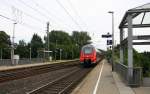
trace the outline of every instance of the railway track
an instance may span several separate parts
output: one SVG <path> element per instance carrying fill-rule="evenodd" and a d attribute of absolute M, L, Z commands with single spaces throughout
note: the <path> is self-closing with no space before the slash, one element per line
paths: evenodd
<path fill-rule="evenodd" d="M 87 68 L 85 69 L 80 67 L 76 67 L 76 69 L 74 69 L 74 71 L 69 72 L 63 75 L 57 79 L 54 80 L 49 82 L 49 83 L 46 84 L 41 86 L 42 87 L 39 87 L 31 91 L 26 93 L 27 94 L 70 94 L 68 93 L 72 91 L 71 90 L 75 87 L 77 83 L 79 83 L 92 68 Z"/>
<path fill-rule="evenodd" d="M 39 74 L 46 73 L 52 71 L 54 71 L 58 69 L 63 69 L 69 67 L 74 66 L 78 64 L 77 61 L 75 61 L 71 63 L 65 63 L 67 62 L 62 63 L 52 64 L 37 66 L 25 68 L 15 69 L 10 70 L 0 71 L 0 83 L 2 83 L 8 81 L 15 80 L 28 77 L 31 76 L 37 75 Z"/>

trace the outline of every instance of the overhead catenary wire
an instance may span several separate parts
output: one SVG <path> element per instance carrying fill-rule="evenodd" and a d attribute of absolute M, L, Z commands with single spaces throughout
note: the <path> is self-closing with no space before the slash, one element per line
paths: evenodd
<path fill-rule="evenodd" d="M 36 17 L 34 17 L 31 15 L 23 11 L 19 9 L 17 10 L 20 10 L 22 12 L 23 12 L 23 14 L 37 21 L 41 23 L 45 23 L 47 22 Z"/>
<path fill-rule="evenodd" d="M 78 18 L 79 18 L 80 22 L 82 22 L 86 28 L 87 30 L 88 28 L 87 24 L 83 21 L 83 20 L 79 14 L 74 6 L 70 0 L 67 0 L 67 1 L 70 5 L 72 9 Z"/>
<path fill-rule="evenodd" d="M 11 4 L 7 1 L 4 2 L 6 6 L 7 5 L 13 7 L 18 10 L 22 12 L 24 15 L 28 16 L 33 19 L 40 22 L 41 23 L 45 22 L 44 21 L 39 19 L 36 17 L 32 16 L 29 14 L 17 8 L 12 4 Z M 31 25 L 23 22 L 16 22 L 18 23 L 21 25 L 26 27 L 32 29 L 40 31 L 43 31 L 42 28 L 40 28 L 36 26 Z M 15 22 L 17 21 L 15 19 L 2 15 L 0 15 L 2 17 L 10 21 Z"/>
<path fill-rule="evenodd" d="M 50 17 L 45 14 L 47 13 L 44 13 L 33 7 L 26 3 L 22 0 L 18 0 L 19 2 L 23 4 L 27 7 L 28 7 L 38 13 L 42 16 L 46 18 L 48 19 L 46 20 L 53 21 Z M 57 24 L 58 25 L 60 26 L 58 27 L 63 27 L 61 25 Z"/>
<path fill-rule="evenodd" d="M 25 15 L 41 23 L 46 23 L 46 21 L 42 20 L 39 18 L 35 16 L 33 16 L 28 13 L 24 11 L 19 8 L 18 8 L 14 5 L 8 2 L 7 1 L 7 0 L 3 3 L 6 3 L 4 4 L 12 7 L 15 8 L 15 9 L 20 11 L 21 12 Z"/>
<path fill-rule="evenodd" d="M 20 22 L 16 22 L 19 23 L 21 25 L 25 26 L 31 29 L 41 30 L 43 30 L 38 27 L 33 26 L 26 23 Z M 17 21 L 13 19 L 8 17 L 1 14 L 0 13 L 0 17 L 2 17 L 10 21 L 15 22 Z"/>
<path fill-rule="evenodd" d="M 23 13 L 25 15 L 41 23 L 45 23 L 47 22 L 36 17 L 29 14 L 30 13 L 25 12 L 20 9 L 15 7 L 15 5 L 10 3 L 7 1 L 3 2 L 9 6 L 11 6 Z M 23 1 L 21 0 L 22 2 L 19 1 L 19 3 L 20 3 L 33 10 L 39 14 L 43 15 L 41 16 L 46 15 L 43 17 L 50 19 L 51 20 L 53 19 L 51 19 L 45 14 L 41 12 L 37 9 L 27 4 Z M 30 28 L 34 28 L 36 27 L 25 23 L 23 23 L 22 22 L 22 26 L 24 24 L 25 26 Z M 69 28 L 68 31 L 70 31 Z M 13 1 L 13 3 L 14 3 L 14 2 Z M 16 3 L 16 2 L 15 1 L 15 3 Z M 59 24 L 59 26 L 60 26 L 60 25 Z"/>
<path fill-rule="evenodd" d="M 25 15 L 39 22 L 40 23 L 46 23 L 46 21 L 40 19 L 29 14 L 15 7 L 15 8 L 21 12 Z"/>
<path fill-rule="evenodd" d="M 30 0 L 34 3 L 35 3 L 36 6 L 43 9 L 47 14 L 48 12 L 50 16 L 51 15 L 56 18 L 59 22 L 62 22 L 62 20 L 53 14 L 48 10 L 44 7 L 38 4 L 35 0 Z M 71 26 L 65 23 L 61 23 L 67 26 L 64 26 L 71 29 L 73 29 Z"/>
<path fill-rule="evenodd" d="M 60 6 L 66 13 L 77 26 L 77 28 L 78 26 L 81 31 L 82 29 L 81 27 L 78 23 L 72 16 L 68 11 L 62 4 L 59 0 L 56 0 L 56 1 Z"/>
<path fill-rule="evenodd" d="M 25 23 L 18 23 L 25 26 L 31 29 L 38 30 L 39 31 L 43 31 L 43 29 L 36 26 L 33 26 L 29 24 Z"/>
<path fill-rule="evenodd" d="M 39 14 L 44 17 L 50 19 L 50 20 L 53 20 L 49 17 L 49 15 L 47 16 L 46 13 L 43 12 L 43 11 L 42 12 L 36 8 L 35 8 L 34 7 L 26 3 L 26 2 L 23 1 L 23 0 L 16 0 L 19 1 L 19 3 L 21 3 L 27 7 L 37 12 Z M 23 12 L 24 15 L 29 16 L 30 18 L 32 18 L 38 21 L 41 22 L 41 20 L 39 18 L 35 17 L 17 8 L 18 10 L 20 10 L 21 12 Z M 72 29 L 72 27 L 68 25 L 66 25 L 66 28 L 68 28 L 69 27 L 68 31 L 70 31 L 69 29 Z M 42 7 L 43 10 L 45 10 L 46 12 L 51 13 L 48 10 L 46 10 L 46 8 Z M 40 5 L 38 3 L 36 3 L 36 6 L 40 7 Z M 63 27 L 59 25 L 60 27 Z M 64 23 L 62 23 L 64 25 Z M 56 17 L 56 16 L 55 16 Z M 59 19 L 58 20 L 59 20 Z M 78 24 L 78 23 L 77 23 Z M 57 24 L 58 25 L 58 24 Z M 80 27 L 80 26 L 79 27 Z"/>
<path fill-rule="evenodd" d="M 0 16 L 8 20 L 15 22 L 16 21 L 10 18 L 0 14 Z"/>
<path fill-rule="evenodd" d="M 64 24 L 62 25 L 60 25 L 56 20 L 55 22 L 52 18 L 51 20 L 51 17 L 48 17 L 50 16 L 45 14 L 48 12 L 50 14 L 51 14 L 46 8 L 42 7 L 43 10 L 46 11 L 46 13 L 42 12 L 36 8 L 35 8 L 32 6 L 28 4 L 22 0 L 17 0 L 18 2 L 33 10 L 42 16 L 48 19 L 50 19 L 50 22 L 51 21 L 55 23 L 57 27 L 58 24 L 59 27 L 63 27 L 65 28 L 69 31 L 73 29 L 71 26 L 64 23 L 61 24 Z M 34 17 L 30 15 L 25 13 L 24 11 L 24 14 L 33 18 Z M 35 4 L 36 6 L 41 8 L 41 6 L 37 3 Z M 40 20 L 35 18 L 34 18 L 36 20 Z M 65 27 L 63 25 L 64 25 L 67 25 Z M 59 20 L 61 19 L 56 18 Z M 55 18 L 57 17 L 55 16 L 54 16 Z M 33 2 L 35 3 L 34 0 Z"/>
<path fill-rule="evenodd" d="M 26 3 L 22 0 L 18 0 L 19 2 L 30 8 L 38 13 L 42 16 L 46 18 L 49 18 L 51 21 L 51 18 L 50 18 L 46 15 L 40 11 L 38 9 L 34 8 L 28 4 Z"/>
<path fill-rule="evenodd" d="M 79 19 L 82 24 L 84 24 L 84 28 L 85 27 L 87 28 L 85 29 L 88 30 L 88 28 L 87 24 L 83 21 L 81 17 L 74 6 L 70 0 L 67 0 L 71 7 L 71 8 Z M 87 34 L 89 35 L 91 34 L 87 31 L 86 30 Z M 82 29 L 82 31 L 83 31 L 83 30 Z"/>

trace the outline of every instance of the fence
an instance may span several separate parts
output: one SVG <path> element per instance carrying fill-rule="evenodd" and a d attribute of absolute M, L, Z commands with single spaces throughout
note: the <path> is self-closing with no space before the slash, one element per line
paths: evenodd
<path fill-rule="evenodd" d="M 11 59 L 4 59 L 0 60 L 0 66 L 6 66 L 19 65 L 27 64 L 38 63 L 43 63 L 44 62 L 43 58 L 32 58 L 31 60 L 26 58 L 22 59 L 19 59 L 18 64 L 14 63 L 16 64 L 12 64 L 12 63 Z"/>
<path fill-rule="evenodd" d="M 127 85 L 132 86 L 140 86 L 142 81 L 142 68 L 141 67 L 129 68 L 129 67 L 124 65 L 120 63 L 115 63 L 114 68 L 115 66 L 115 71 L 120 74 L 120 75 L 123 79 Z M 132 77 L 128 77 L 130 76 L 128 75 L 131 70 L 133 71 L 133 76 Z"/>

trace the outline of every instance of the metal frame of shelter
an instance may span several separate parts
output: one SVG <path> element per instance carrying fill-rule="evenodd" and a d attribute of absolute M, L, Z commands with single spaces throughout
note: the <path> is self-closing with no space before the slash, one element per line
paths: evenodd
<path fill-rule="evenodd" d="M 145 4 L 141 6 L 131 9 L 127 11 L 126 12 L 119 26 L 120 32 L 120 63 L 122 63 L 123 65 L 124 60 L 123 53 L 124 55 L 124 50 L 123 50 L 126 44 L 127 44 L 128 52 L 128 69 L 129 67 L 128 73 L 128 77 L 131 78 L 133 77 L 133 45 L 150 45 L 150 42 L 142 41 L 144 42 L 133 42 L 133 40 L 146 40 L 150 39 L 150 35 L 143 35 L 133 36 L 133 28 L 141 28 L 150 27 L 150 3 L 146 4 Z M 128 35 L 127 38 L 124 38 L 124 29 L 127 28 Z M 137 22 L 135 21 L 136 19 L 137 21 Z"/>

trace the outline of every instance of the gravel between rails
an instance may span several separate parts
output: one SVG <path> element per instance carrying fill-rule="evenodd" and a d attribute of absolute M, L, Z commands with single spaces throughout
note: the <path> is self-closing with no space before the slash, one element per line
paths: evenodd
<path fill-rule="evenodd" d="M 7 82 L 1 83 L 0 84 L 0 94 L 26 94 L 26 92 L 28 92 L 47 83 L 54 80 L 55 79 L 56 79 L 65 74 L 78 68 L 77 67 L 79 68 L 79 66 L 71 66 L 70 67 L 63 69 L 56 70 L 54 71 L 49 71 L 51 72 L 41 74 L 28 77 L 20 79 Z"/>
<path fill-rule="evenodd" d="M 6 70 L 1 70 L 0 73 L 0 83 L 1 83 L 14 80 L 23 78 L 35 75 L 40 75 L 38 74 L 46 73 L 52 71 L 54 71 L 58 69 L 62 69 L 77 65 L 79 63 L 76 61 L 72 62 L 70 62 L 68 63 L 69 62 L 64 63 L 66 62 L 54 64 L 50 64 L 38 66 L 29 67 L 16 69 Z"/>
<path fill-rule="evenodd" d="M 26 94 L 69 94 L 73 88 L 74 87 L 75 87 L 77 83 L 83 79 L 88 72 L 90 72 L 91 68 L 86 69 L 80 68 L 76 68 L 76 69 L 72 71 L 67 73 L 64 75 L 63 75 L 59 78 L 49 82 L 49 83 L 46 84 L 31 91 Z"/>

